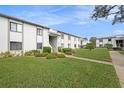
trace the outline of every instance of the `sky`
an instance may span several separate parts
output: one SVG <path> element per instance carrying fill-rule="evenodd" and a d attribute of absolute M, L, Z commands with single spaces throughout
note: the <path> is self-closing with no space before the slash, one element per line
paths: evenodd
<path fill-rule="evenodd" d="M 73 5 L 42 5 L 26 6 L 22 6 L 16 5 L 18 6 L 10 5 L 0 5 L 0 13 L 6 14 L 12 16 L 19 18 L 36 23 L 50 27 L 57 30 L 69 33 L 82 37 L 86 38 L 95 37 L 101 37 L 114 35 L 119 34 L 124 34 L 124 23 L 112 25 L 112 22 L 111 18 L 107 19 L 108 20 L 102 19 L 95 21 L 92 18 L 91 20 L 91 15 L 93 11 L 94 7 L 95 6 L 81 5 L 83 6 Z"/>

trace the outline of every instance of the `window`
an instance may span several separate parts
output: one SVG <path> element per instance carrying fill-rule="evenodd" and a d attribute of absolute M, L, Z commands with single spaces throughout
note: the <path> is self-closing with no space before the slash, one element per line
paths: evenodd
<path fill-rule="evenodd" d="M 10 30 L 13 31 L 18 32 L 22 32 L 22 24 L 14 23 L 15 22 L 10 22 Z"/>
<path fill-rule="evenodd" d="M 64 43 L 61 43 L 61 47 L 64 48 Z"/>
<path fill-rule="evenodd" d="M 111 39 L 108 39 L 108 41 L 111 41 Z"/>
<path fill-rule="evenodd" d="M 71 40 L 71 36 L 69 34 L 68 36 L 68 40 Z"/>
<path fill-rule="evenodd" d="M 100 43 L 99 47 L 103 47 L 102 43 L 101 45 Z"/>
<path fill-rule="evenodd" d="M 74 44 L 75 49 L 76 48 L 76 44 Z"/>
<path fill-rule="evenodd" d="M 38 28 L 37 29 L 37 35 L 43 36 L 42 35 L 42 29 Z"/>
<path fill-rule="evenodd" d="M 61 35 L 61 39 L 64 39 L 64 34 L 62 33 Z"/>
<path fill-rule="evenodd" d="M 22 25 L 21 24 L 17 24 L 17 30 L 18 32 L 22 32 Z"/>
<path fill-rule="evenodd" d="M 22 50 L 22 42 L 10 42 L 10 50 Z"/>
<path fill-rule="evenodd" d="M 10 25 L 10 30 L 12 31 L 16 31 L 17 30 L 17 26 L 16 25 L 18 24 L 14 23 L 11 22 Z"/>
<path fill-rule="evenodd" d="M 37 43 L 37 49 L 42 49 L 42 43 Z"/>
<path fill-rule="evenodd" d="M 99 39 L 99 42 L 103 42 L 103 39 Z"/>

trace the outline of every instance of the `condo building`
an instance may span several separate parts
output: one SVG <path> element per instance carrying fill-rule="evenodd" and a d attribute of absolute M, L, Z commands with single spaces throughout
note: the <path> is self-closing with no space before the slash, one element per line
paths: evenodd
<path fill-rule="evenodd" d="M 124 35 L 116 35 L 114 36 L 105 37 L 97 38 L 96 41 L 96 47 L 104 47 L 105 44 L 112 44 L 114 48 L 115 47 L 118 47 L 124 49 Z"/>
<path fill-rule="evenodd" d="M 58 52 L 58 48 L 60 47 L 65 48 L 73 48 L 71 49 L 80 48 L 83 44 L 83 38 L 78 36 L 74 35 L 68 33 L 53 29 L 49 28 L 49 27 L 34 23 L 20 19 L 10 16 L 4 14 L 0 14 L 0 52 L 12 51 L 17 52 L 24 51 L 22 52 L 33 50 L 38 50 L 38 49 L 42 50 L 45 46 L 47 47 L 51 47 L 53 53 L 54 52 Z"/>

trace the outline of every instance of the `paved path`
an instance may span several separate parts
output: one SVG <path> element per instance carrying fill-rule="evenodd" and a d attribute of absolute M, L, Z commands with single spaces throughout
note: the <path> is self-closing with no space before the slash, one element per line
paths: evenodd
<path fill-rule="evenodd" d="M 113 65 L 112 64 L 111 62 L 102 61 L 91 59 L 87 58 L 77 57 L 70 55 L 66 55 L 66 57 L 73 58 L 81 60 L 89 61 L 92 62 L 105 64 L 109 65 Z"/>
<path fill-rule="evenodd" d="M 122 87 L 124 88 L 124 55 L 123 55 L 116 51 L 110 51 L 110 53 L 112 60 L 114 66 L 119 79 L 121 86 Z"/>

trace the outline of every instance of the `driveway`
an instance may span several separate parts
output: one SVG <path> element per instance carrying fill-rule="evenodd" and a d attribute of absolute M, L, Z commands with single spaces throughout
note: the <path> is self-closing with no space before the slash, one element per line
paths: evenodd
<path fill-rule="evenodd" d="M 110 51 L 110 53 L 112 60 L 114 66 L 119 79 L 121 86 L 122 87 L 124 88 L 124 55 L 121 54 L 117 51 Z"/>

